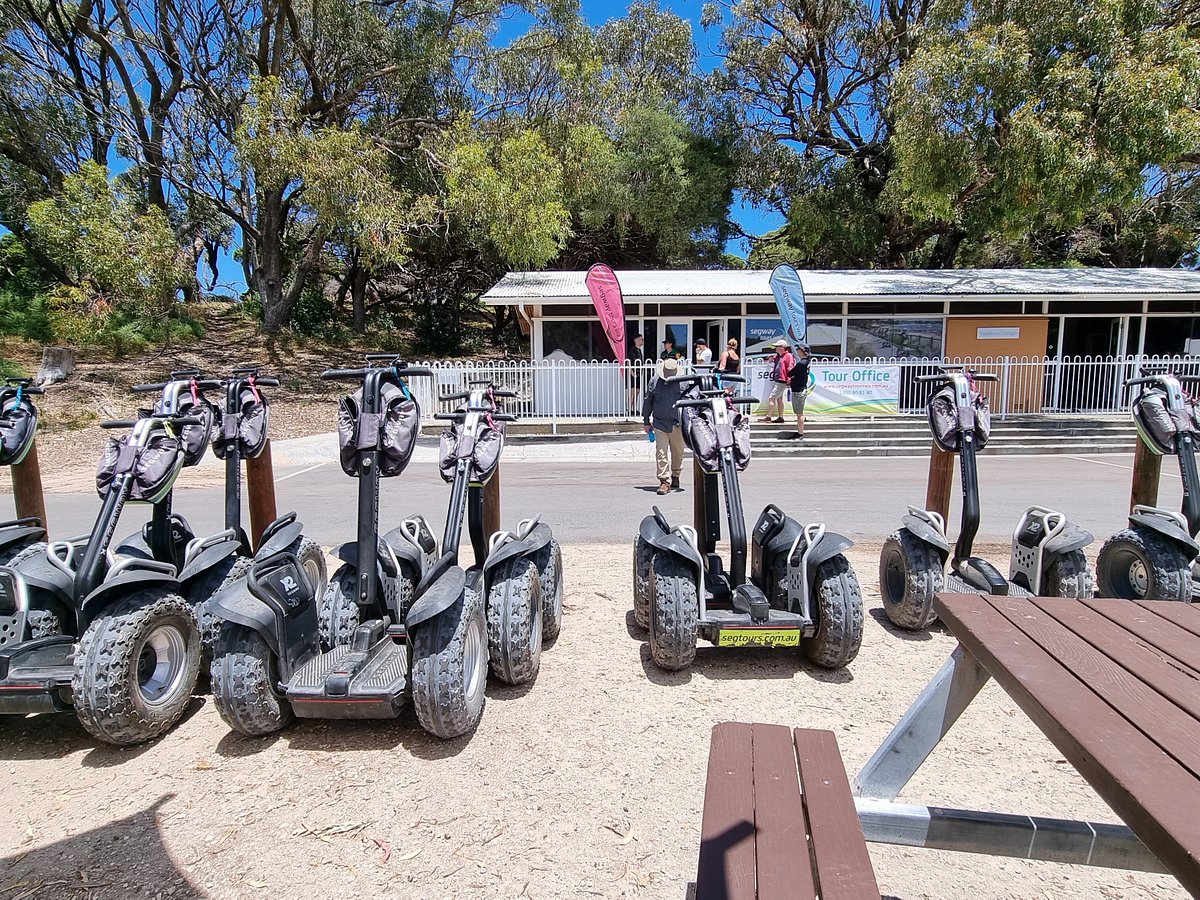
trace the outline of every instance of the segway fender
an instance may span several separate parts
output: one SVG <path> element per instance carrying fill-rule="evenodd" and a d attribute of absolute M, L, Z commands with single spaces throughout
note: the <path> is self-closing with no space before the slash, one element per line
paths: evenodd
<path fill-rule="evenodd" d="M 351 541 L 335 546 L 331 552 L 333 556 L 358 569 L 358 547 L 356 541 Z M 392 563 L 392 554 L 385 551 L 385 544 L 381 539 L 380 544 L 380 551 L 377 556 L 381 570 L 387 577 L 394 577 L 398 576 L 398 570 Z"/>
<path fill-rule="evenodd" d="M 678 534 L 671 532 L 664 532 L 657 522 L 654 516 L 647 516 L 642 522 L 639 531 L 640 536 L 648 543 L 657 549 L 673 554 L 689 563 L 695 571 L 699 580 L 703 569 L 703 562 L 698 550 Z"/>
<path fill-rule="evenodd" d="M 93 620 L 104 607 L 119 597 L 127 595 L 146 587 L 180 587 L 180 580 L 164 573 L 143 569 L 131 569 L 102 584 L 85 597 L 80 606 L 81 628 Z"/>
<path fill-rule="evenodd" d="M 943 563 L 948 556 L 951 548 L 945 537 L 926 521 L 914 515 L 906 514 L 902 519 L 902 527 L 919 540 L 938 549 L 942 556 Z"/>
<path fill-rule="evenodd" d="M 540 550 L 549 543 L 553 538 L 552 530 L 549 525 L 540 522 L 524 539 L 531 552 L 536 552 Z"/>
<path fill-rule="evenodd" d="M 853 541 L 843 535 L 826 531 L 808 555 L 807 566 L 808 570 L 806 574 L 811 584 L 815 576 L 816 568 L 822 563 L 842 553 L 853 546 Z"/>
<path fill-rule="evenodd" d="M 433 618 L 451 606 L 461 598 L 466 587 L 466 575 L 461 568 L 454 566 L 447 569 L 417 600 L 411 607 L 405 619 L 406 628 L 410 631 L 416 626 Z"/>
<path fill-rule="evenodd" d="M 263 532 L 266 536 L 255 555 L 255 559 L 264 559 L 288 548 L 303 535 L 303 525 L 295 520 L 295 513 L 290 513 L 291 521 L 273 530 L 274 523 Z"/>
<path fill-rule="evenodd" d="M 1184 548 L 1188 554 L 1188 559 L 1193 559 L 1200 554 L 1200 546 L 1184 529 L 1165 517 L 1136 513 L 1129 516 L 1130 526 L 1145 528 L 1155 531 Z"/>
<path fill-rule="evenodd" d="M 392 535 L 396 533 L 397 529 L 384 535 L 381 540 L 389 546 L 396 557 L 399 563 L 408 565 L 413 573 L 423 573 L 424 560 L 420 549 L 408 541 L 398 536 L 393 539 Z"/>
<path fill-rule="evenodd" d="M 46 540 L 46 530 L 39 526 L 21 526 L 0 531 L 0 548 L 8 547 L 19 543 Z"/>
<path fill-rule="evenodd" d="M 256 563 L 248 575 L 215 594 L 209 601 L 209 609 L 218 617 L 254 630 L 261 635 L 279 661 L 283 679 L 287 680 L 295 669 L 319 650 L 319 632 L 316 609 L 316 599 L 303 587 L 306 583 L 299 560 L 291 553 L 271 558 L 270 564 Z"/>
<path fill-rule="evenodd" d="M 1062 531 L 1048 542 L 1043 549 L 1044 560 L 1052 560 L 1065 554 L 1090 545 L 1094 540 L 1094 535 L 1083 528 L 1067 521 Z"/>
<path fill-rule="evenodd" d="M 221 619 L 253 630 L 263 637 L 273 653 L 278 657 L 280 644 L 279 637 L 279 630 L 275 612 L 267 604 L 250 593 L 244 580 L 239 580 L 213 595 L 209 601 L 209 611 Z"/>
<path fill-rule="evenodd" d="M 185 583 L 192 578 L 207 570 L 220 561 L 238 552 L 241 545 L 238 539 L 227 540 L 204 549 L 183 568 L 178 575 L 178 579 L 181 583 Z"/>
<path fill-rule="evenodd" d="M 484 562 L 483 569 L 485 583 L 490 572 L 501 564 L 514 558 L 525 556 L 534 550 L 527 541 L 517 540 L 512 540 L 506 542 L 491 552 Z"/>

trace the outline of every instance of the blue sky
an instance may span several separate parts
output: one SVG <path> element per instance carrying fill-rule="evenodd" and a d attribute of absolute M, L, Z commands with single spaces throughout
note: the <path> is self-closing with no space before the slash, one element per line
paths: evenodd
<path fill-rule="evenodd" d="M 705 32 L 700 25 L 701 3 L 678 0 L 660 0 L 660 6 L 669 9 L 691 22 L 694 41 L 699 52 L 702 67 L 708 71 L 718 64 L 717 50 L 719 43 L 719 33 L 715 30 Z M 783 219 L 775 212 L 758 208 L 737 200 L 732 211 L 733 218 L 747 233 L 759 235 L 783 225 Z M 626 14 L 630 4 L 613 0 L 582 0 L 581 11 L 590 25 L 597 26 Z M 240 293 L 245 287 L 241 266 L 226 252 L 221 252 L 219 260 L 218 292 Z M 502 24 L 496 40 L 504 45 L 526 32 L 531 20 L 524 16 L 514 16 Z M 727 248 L 730 252 L 745 257 L 749 249 L 744 240 L 731 241 Z"/>

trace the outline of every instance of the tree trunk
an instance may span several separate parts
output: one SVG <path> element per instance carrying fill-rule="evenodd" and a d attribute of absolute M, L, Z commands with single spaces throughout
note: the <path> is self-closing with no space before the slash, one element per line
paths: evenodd
<path fill-rule="evenodd" d="M 74 372 L 76 362 L 75 351 L 69 348 L 51 347 L 46 347 L 43 351 L 42 363 L 35 377 L 35 384 L 41 386 L 65 381 Z"/>
<path fill-rule="evenodd" d="M 366 300 L 367 272 L 364 267 L 356 265 L 352 273 L 351 290 L 351 296 L 353 316 L 353 330 L 359 334 L 366 334 Z"/>
<path fill-rule="evenodd" d="M 283 284 L 283 236 L 284 224 L 283 193 L 281 189 L 266 193 L 261 197 L 259 224 L 260 239 L 257 266 L 255 272 L 255 286 L 262 306 L 264 329 L 269 333 L 277 333 L 286 325 L 288 311 L 285 307 Z"/>
<path fill-rule="evenodd" d="M 938 238 L 930 257 L 928 267 L 932 269 L 946 269 L 953 268 L 956 257 L 965 235 L 963 230 L 956 228 L 951 231 L 942 233 Z"/>

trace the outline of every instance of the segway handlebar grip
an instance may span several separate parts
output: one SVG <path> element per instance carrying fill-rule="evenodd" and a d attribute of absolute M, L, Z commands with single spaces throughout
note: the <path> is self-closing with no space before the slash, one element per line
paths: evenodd
<path fill-rule="evenodd" d="M 737 404 L 749 405 L 758 403 L 758 398 L 751 395 L 737 395 L 729 398 L 730 402 Z"/>
<path fill-rule="evenodd" d="M 106 429 L 131 428 L 135 426 L 137 420 L 104 420 L 99 423 L 99 427 Z"/>
<path fill-rule="evenodd" d="M 470 392 L 457 392 L 453 393 L 439 395 L 437 399 L 440 401 L 452 401 L 469 399 L 470 395 Z"/>
<path fill-rule="evenodd" d="M 460 421 L 465 419 L 465 413 L 443 413 L 439 412 L 434 414 L 433 418 L 436 420 L 451 421 Z"/>
<path fill-rule="evenodd" d="M 142 384 L 132 386 L 131 391 L 135 393 L 144 393 L 159 392 L 166 387 L 167 382 L 162 383 Z"/>
<path fill-rule="evenodd" d="M 279 379 L 270 377 L 264 378 L 255 377 L 254 382 L 256 386 L 274 387 L 278 387 L 280 383 Z"/>
<path fill-rule="evenodd" d="M 516 391 L 504 390 L 495 390 L 491 393 L 496 397 L 505 398 L 516 398 L 520 395 Z"/>
<path fill-rule="evenodd" d="M 1134 386 L 1157 382 L 1159 377 L 1136 377 L 1127 380 L 1123 383 L 1127 386 Z"/>
<path fill-rule="evenodd" d="M 915 380 L 919 382 L 949 381 L 949 376 L 941 373 L 936 374 L 924 375 L 919 375 L 915 377 Z"/>
<path fill-rule="evenodd" d="M 519 417 L 513 414 L 507 413 L 493 413 L 491 417 L 497 421 L 510 422 L 518 421 Z"/>
<path fill-rule="evenodd" d="M 360 369 L 330 369 L 321 373 L 319 377 L 323 380 L 341 380 L 362 379 L 371 370 L 362 368 Z"/>
<path fill-rule="evenodd" d="M 407 366 L 395 368 L 395 374 L 399 377 L 410 377 L 414 376 L 429 377 L 433 377 L 434 374 L 431 368 L 420 366 Z"/>
<path fill-rule="evenodd" d="M 675 408 L 709 406 L 713 402 L 709 399 L 682 399 L 675 403 Z"/>
<path fill-rule="evenodd" d="M 987 373 L 981 374 L 974 374 L 971 379 L 978 382 L 997 382 L 1000 380 L 998 375 Z"/>
<path fill-rule="evenodd" d="M 191 426 L 204 424 L 204 420 L 200 417 L 191 416 L 187 417 L 164 417 L 162 421 L 169 421 L 173 424 L 179 426 Z"/>
<path fill-rule="evenodd" d="M 30 395 L 41 395 L 45 393 L 44 388 L 31 385 L 32 384 L 21 385 L 25 394 Z"/>

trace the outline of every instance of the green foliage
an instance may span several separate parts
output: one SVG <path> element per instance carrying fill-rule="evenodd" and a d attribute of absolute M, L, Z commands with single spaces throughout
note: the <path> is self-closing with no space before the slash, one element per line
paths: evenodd
<path fill-rule="evenodd" d="M 130 199 L 114 189 L 103 166 L 89 161 L 76 174 L 66 177 L 60 197 L 31 204 L 28 211 L 32 234 L 44 253 L 73 277 L 78 285 L 68 305 L 82 303 L 100 308 L 119 302 L 134 303 L 145 315 L 166 314 L 183 279 L 178 244 L 166 216 L 156 208 L 142 210 Z"/>
<path fill-rule="evenodd" d="M 303 291 L 291 310 L 289 320 L 289 328 L 299 334 L 319 337 L 323 339 L 333 341 L 346 338 L 346 330 L 342 324 L 337 321 L 335 306 L 318 286 L 310 285 Z"/>
<path fill-rule="evenodd" d="M 27 247 L 12 233 L 0 237 L 0 334 L 13 335 L 36 341 L 50 341 L 52 336 L 47 299 L 43 290 L 51 278 L 30 255 Z"/>
<path fill-rule="evenodd" d="M 477 229 L 512 268 L 540 268 L 555 257 L 570 235 L 569 215 L 563 203 L 563 167 L 538 133 L 525 129 L 495 141 L 487 141 L 466 137 L 450 152 L 445 179 L 450 214 L 467 226 Z"/>

